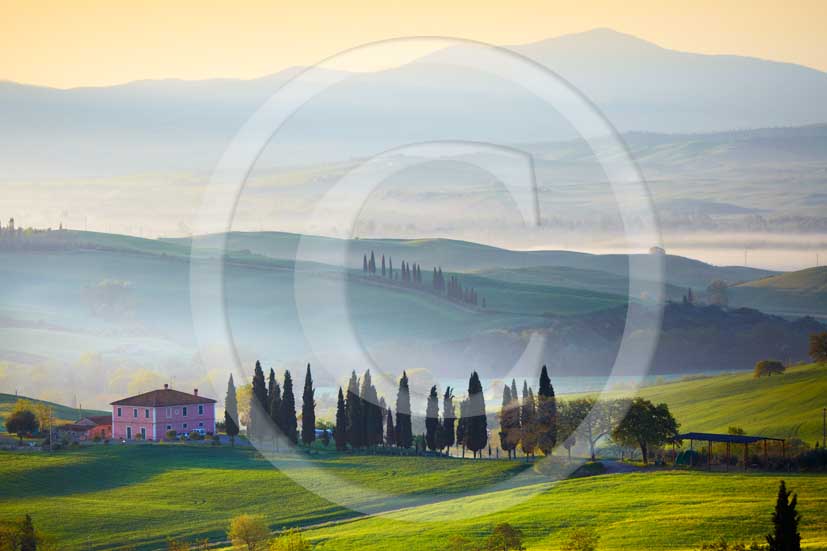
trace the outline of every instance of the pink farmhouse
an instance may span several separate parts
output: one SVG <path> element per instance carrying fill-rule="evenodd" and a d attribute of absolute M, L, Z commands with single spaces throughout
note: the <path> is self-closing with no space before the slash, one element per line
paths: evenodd
<path fill-rule="evenodd" d="M 163 439 L 167 431 L 174 430 L 177 434 L 188 433 L 199 428 L 208 433 L 215 433 L 215 400 L 198 395 L 197 389 L 191 394 L 171 389 L 165 384 L 163 389 L 156 390 L 112 402 L 112 438 L 129 440 L 140 439 L 157 441 Z"/>

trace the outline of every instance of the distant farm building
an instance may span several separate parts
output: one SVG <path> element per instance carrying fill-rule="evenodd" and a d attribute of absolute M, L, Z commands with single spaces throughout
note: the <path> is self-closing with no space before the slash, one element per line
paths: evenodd
<path fill-rule="evenodd" d="M 198 388 L 191 394 L 171 389 L 167 384 L 163 389 L 155 390 L 149 392 L 112 402 L 112 433 L 114 438 L 128 440 L 138 439 L 147 440 L 162 440 L 168 431 L 174 431 L 178 434 L 186 434 L 198 429 L 210 434 L 215 433 L 215 406 L 216 400 L 198 395 Z"/>
<path fill-rule="evenodd" d="M 103 415 L 101 416 L 91 416 L 85 417 L 74 423 L 64 425 L 57 427 L 58 438 L 65 438 L 70 441 L 91 441 L 97 438 L 103 440 L 111 438 L 112 434 L 112 415 Z"/>

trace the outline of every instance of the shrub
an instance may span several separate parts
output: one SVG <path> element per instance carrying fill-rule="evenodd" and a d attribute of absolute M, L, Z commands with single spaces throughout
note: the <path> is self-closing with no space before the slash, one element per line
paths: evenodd
<path fill-rule="evenodd" d="M 783 374 L 786 368 L 780 361 L 774 360 L 763 360 L 756 363 L 754 370 L 754 377 L 757 378 L 764 376 L 770 377 L 773 374 Z"/>
<path fill-rule="evenodd" d="M 486 549 L 490 551 L 520 551 L 525 549 L 522 543 L 523 535 L 521 531 L 513 527 L 507 523 L 501 523 L 496 525 L 491 535 L 486 542 Z"/>
<path fill-rule="evenodd" d="M 597 535 L 593 529 L 585 528 L 577 528 L 571 531 L 563 545 L 562 550 L 565 551 L 596 551 L 599 540 L 599 535 Z"/>
<path fill-rule="evenodd" d="M 309 542 L 308 542 L 303 538 L 299 529 L 293 528 L 284 533 L 272 541 L 270 545 L 270 551 L 311 551 L 312 548 Z"/>
<path fill-rule="evenodd" d="M 165 439 L 171 441 L 177 440 L 177 434 L 175 430 L 167 430 L 165 434 Z"/>
<path fill-rule="evenodd" d="M 95 435 L 93 439 L 93 442 L 97 443 L 101 442 L 102 439 L 100 435 Z"/>
<path fill-rule="evenodd" d="M 810 335 L 809 346 L 809 353 L 814 362 L 819 363 L 827 363 L 827 332 Z"/>
<path fill-rule="evenodd" d="M 265 551 L 270 534 L 268 527 L 261 517 L 247 514 L 242 514 L 232 519 L 227 534 L 234 547 L 239 550 L 250 551 Z"/>
<path fill-rule="evenodd" d="M 749 544 L 739 543 L 729 544 L 723 537 L 719 540 L 711 543 L 702 544 L 700 548 L 701 551 L 763 551 L 767 549 L 767 545 L 762 545 L 755 542 Z"/>

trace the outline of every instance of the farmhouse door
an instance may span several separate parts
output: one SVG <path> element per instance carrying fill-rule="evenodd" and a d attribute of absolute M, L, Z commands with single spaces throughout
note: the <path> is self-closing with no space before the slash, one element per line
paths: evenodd
<path fill-rule="evenodd" d="M 131 427 L 127 427 L 126 438 L 127 440 L 131 440 L 132 438 L 132 431 Z"/>
<path fill-rule="evenodd" d="M 146 440 L 146 429 L 143 427 L 141 427 L 140 431 L 142 440 Z"/>

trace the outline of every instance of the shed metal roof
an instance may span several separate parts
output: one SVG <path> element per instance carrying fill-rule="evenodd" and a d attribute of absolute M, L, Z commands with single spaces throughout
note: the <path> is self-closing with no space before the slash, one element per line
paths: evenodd
<path fill-rule="evenodd" d="M 749 444 L 764 441 L 783 441 L 785 439 L 762 436 L 739 435 L 725 434 L 691 432 L 679 435 L 679 440 L 697 440 L 702 441 L 744 444 Z"/>

